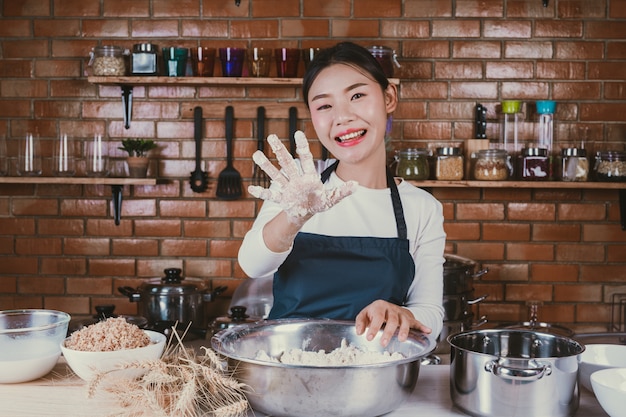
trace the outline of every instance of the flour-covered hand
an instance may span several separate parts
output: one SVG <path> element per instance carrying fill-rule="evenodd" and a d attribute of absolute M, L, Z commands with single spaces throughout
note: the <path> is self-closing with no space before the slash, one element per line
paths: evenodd
<path fill-rule="evenodd" d="M 326 211 L 347 196 L 351 195 L 356 189 L 357 183 L 353 181 L 348 181 L 340 187 L 329 189 L 325 188 L 316 169 L 306 136 L 300 130 L 295 133 L 296 150 L 300 160 L 300 168 L 287 149 L 276 135 L 269 135 L 267 141 L 275 154 L 282 170 L 277 169 L 260 150 L 253 154 L 253 160 L 272 179 L 273 187 L 265 188 L 258 186 L 249 186 L 248 190 L 254 197 L 275 202 L 293 219 L 306 219 L 319 212 Z"/>

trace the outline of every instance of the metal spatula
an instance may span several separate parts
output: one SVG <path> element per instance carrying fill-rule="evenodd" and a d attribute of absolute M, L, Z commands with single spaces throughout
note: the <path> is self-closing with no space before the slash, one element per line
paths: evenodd
<path fill-rule="evenodd" d="M 208 187 L 208 174 L 202 170 L 201 161 L 201 155 L 203 131 L 203 124 L 202 107 L 194 107 L 194 129 L 195 151 L 196 152 L 195 159 L 196 164 L 195 169 L 190 176 L 190 185 L 192 190 L 199 193 L 205 191 Z"/>
<path fill-rule="evenodd" d="M 239 199 L 242 195 L 242 179 L 240 173 L 233 167 L 233 133 L 234 111 L 232 106 L 226 106 L 225 125 L 225 132 L 227 148 L 227 167 L 219 173 L 216 196 L 221 199 L 230 200 Z"/>

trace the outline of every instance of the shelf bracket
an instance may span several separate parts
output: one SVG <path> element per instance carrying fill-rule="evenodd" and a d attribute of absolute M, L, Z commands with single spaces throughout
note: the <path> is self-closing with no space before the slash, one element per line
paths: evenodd
<path fill-rule="evenodd" d="M 622 223 L 622 230 L 626 230 L 626 188 L 620 188 L 618 192 L 619 192 L 619 214 L 620 220 Z"/>
<path fill-rule="evenodd" d="M 132 95 L 133 87 L 128 85 L 121 85 L 122 95 L 122 100 L 124 115 L 124 127 L 129 130 L 130 124 L 132 113 Z"/>
<path fill-rule="evenodd" d="M 122 193 L 123 185 L 112 185 L 112 193 L 114 217 L 115 224 L 116 226 L 120 224 L 121 217 L 122 201 Z"/>

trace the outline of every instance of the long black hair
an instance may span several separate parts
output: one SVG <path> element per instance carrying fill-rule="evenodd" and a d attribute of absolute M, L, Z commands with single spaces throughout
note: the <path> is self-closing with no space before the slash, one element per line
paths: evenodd
<path fill-rule="evenodd" d="M 334 64 L 345 64 L 356 68 L 370 75 L 375 81 L 379 83 L 383 91 L 388 87 L 389 81 L 381 65 L 374 57 L 369 50 L 361 46 L 351 42 L 341 42 L 332 47 L 321 50 L 313 59 L 304 75 L 302 88 L 304 101 L 308 108 L 308 99 L 309 91 L 313 83 L 321 71 Z"/>

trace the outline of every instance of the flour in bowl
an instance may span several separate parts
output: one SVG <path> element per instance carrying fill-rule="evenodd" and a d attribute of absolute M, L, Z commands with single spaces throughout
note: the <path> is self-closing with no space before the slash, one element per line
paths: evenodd
<path fill-rule="evenodd" d="M 324 350 L 314 351 L 305 351 L 301 349 L 292 348 L 275 357 L 270 356 L 268 353 L 262 350 L 257 353 L 255 359 L 268 362 L 296 365 L 325 367 L 340 366 L 366 365 L 390 362 L 404 359 L 403 355 L 397 352 L 393 353 L 386 351 L 381 352 L 375 351 L 366 351 L 354 346 L 348 344 L 346 340 L 342 339 L 340 347 L 328 353 Z"/>

